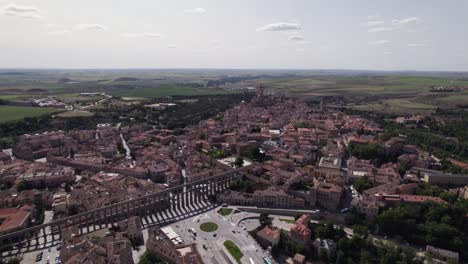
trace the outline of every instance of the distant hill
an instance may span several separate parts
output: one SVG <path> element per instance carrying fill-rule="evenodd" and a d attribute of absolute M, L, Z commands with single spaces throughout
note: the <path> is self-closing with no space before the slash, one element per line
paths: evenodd
<path fill-rule="evenodd" d="M 68 83 L 73 82 L 73 80 L 69 78 L 62 78 L 57 81 L 59 83 Z"/>
<path fill-rule="evenodd" d="M 114 82 L 118 82 L 129 81 L 137 81 L 138 79 L 139 78 L 131 77 L 121 77 L 116 79 L 115 78 Z"/>

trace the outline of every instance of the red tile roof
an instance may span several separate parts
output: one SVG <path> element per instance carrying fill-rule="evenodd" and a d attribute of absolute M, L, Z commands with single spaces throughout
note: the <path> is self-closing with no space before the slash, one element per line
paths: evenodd
<path fill-rule="evenodd" d="M 8 208 L 0 209 L 0 233 L 7 232 L 10 230 L 23 226 L 25 222 L 30 216 L 32 209 L 32 207 L 28 205 L 25 205 L 20 208 Z"/>

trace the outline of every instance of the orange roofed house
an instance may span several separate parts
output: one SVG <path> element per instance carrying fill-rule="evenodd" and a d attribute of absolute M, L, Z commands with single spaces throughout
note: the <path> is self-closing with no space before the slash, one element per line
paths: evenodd
<path fill-rule="evenodd" d="M 304 244 L 310 241 L 311 237 L 312 231 L 309 227 L 309 222 L 310 224 L 311 219 L 310 215 L 303 214 L 299 219 L 298 219 L 294 225 L 290 230 L 290 235 L 292 240 L 298 243 Z"/>
<path fill-rule="evenodd" d="M 16 208 L 6 208 L 0 209 L 0 234 L 4 234 L 12 232 L 26 228 L 31 220 L 34 210 L 34 206 L 26 205 Z"/>
<path fill-rule="evenodd" d="M 278 244 L 280 240 L 280 230 L 278 229 L 273 229 L 267 226 L 265 226 L 265 227 L 257 232 L 257 240 L 258 238 L 260 244 L 265 248 L 270 246 L 272 247 Z"/>

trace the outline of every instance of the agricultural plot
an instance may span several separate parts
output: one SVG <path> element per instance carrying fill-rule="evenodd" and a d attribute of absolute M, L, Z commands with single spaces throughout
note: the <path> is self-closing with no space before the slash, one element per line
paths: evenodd
<path fill-rule="evenodd" d="M 50 114 L 61 111 L 61 109 L 53 108 L 26 107 L 14 106 L 0 106 L 0 122 L 6 122 L 20 120 L 27 117 L 36 117 L 45 115 Z"/>

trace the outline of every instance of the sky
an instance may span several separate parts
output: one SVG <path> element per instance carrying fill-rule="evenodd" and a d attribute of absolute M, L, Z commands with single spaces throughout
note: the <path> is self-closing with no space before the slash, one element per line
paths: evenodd
<path fill-rule="evenodd" d="M 0 68 L 201 68 L 246 69 L 336 69 L 381 70 L 458 71 L 468 71 L 468 0 L 202 0 L 166 0 L 0 0 Z"/>

